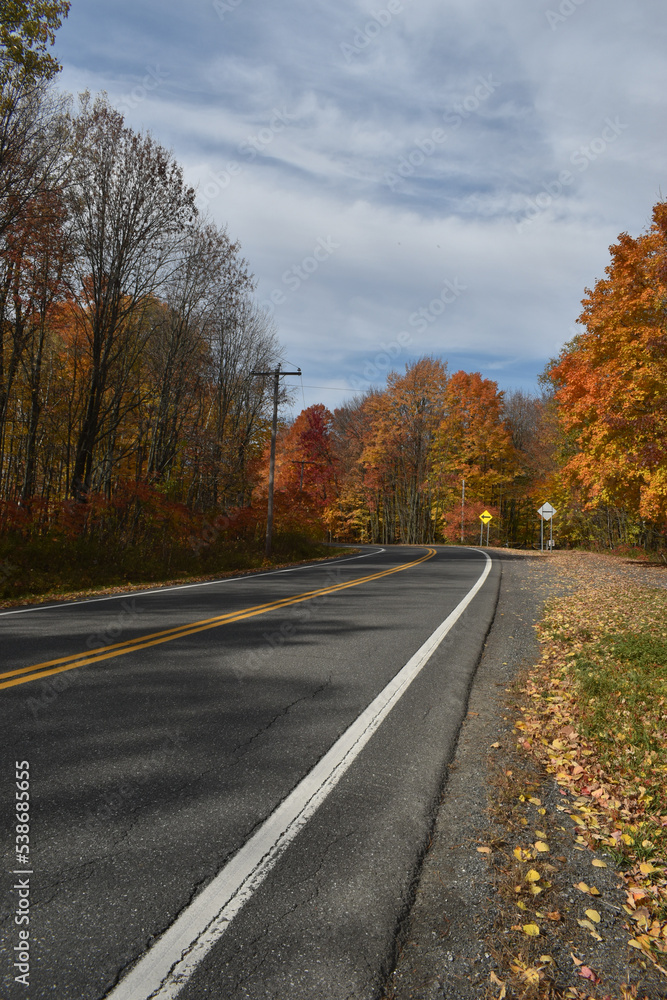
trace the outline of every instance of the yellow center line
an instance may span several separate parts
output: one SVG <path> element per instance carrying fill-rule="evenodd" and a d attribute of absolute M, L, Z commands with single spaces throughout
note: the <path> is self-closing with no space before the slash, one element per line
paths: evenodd
<path fill-rule="evenodd" d="M 437 551 L 430 547 L 425 555 L 413 561 L 353 580 L 259 605 L 206 619 L 91 650 L 90 653 L 77 653 L 18 669 L 0 673 L 0 689 L 11 687 L 62 672 L 143 649 L 237 621 L 257 616 L 265 613 L 370 582 L 413 567 L 433 557 Z"/>

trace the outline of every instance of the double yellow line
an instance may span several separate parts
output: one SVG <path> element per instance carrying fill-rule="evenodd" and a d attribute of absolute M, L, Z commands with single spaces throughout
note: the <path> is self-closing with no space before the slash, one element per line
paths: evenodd
<path fill-rule="evenodd" d="M 103 660 L 123 655 L 237 621 L 253 617 L 367 583 L 411 568 L 433 557 L 437 551 L 430 547 L 425 555 L 413 561 L 345 583 L 338 584 L 218 616 L 98 648 L 86 653 L 80 653 L 9 671 L 0 674 L 0 689 L 26 683 Z"/>

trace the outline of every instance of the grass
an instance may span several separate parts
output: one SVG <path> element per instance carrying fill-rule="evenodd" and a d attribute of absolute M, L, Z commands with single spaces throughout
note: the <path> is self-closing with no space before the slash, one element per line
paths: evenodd
<path fill-rule="evenodd" d="M 667 591 L 638 584 L 639 572 L 611 559 L 572 553 L 553 564 L 564 594 L 548 602 L 538 629 L 542 657 L 515 680 L 509 694 L 508 710 L 515 729 L 504 738 L 494 773 L 491 813 L 500 831 L 492 845 L 498 916 L 497 928 L 489 945 L 497 961 L 498 979 L 488 994 L 496 1000 L 570 1000 L 654 1000 L 667 995 Z M 588 982 L 574 969 L 572 956 L 578 956 L 600 976 Z M 602 925 L 585 928 L 581 920 L 585 906 L 603 914 Z M 532 900 L 524 868 L 534 869 L 543 891 Z M 537 836 L 549 843 L 550 853 L 537 851 Z M 527 938 L 530 922 L 539 927 L 539 937 Z M 591 927 L 599 929 L 603 944 L 590 935 Z M 605 858 L 609 877 L 602 882 Z M 579 888 L 589 886 L 590 900 Z"/>
<path fill-rule="evenodd" d="M 627 582 L 614 586 L 597 586 L 589 578 L 573 594 L 550 601 L 539 630 L 544 653 L 519 690 L 517 727 L 520 748 L 543 766 L 580 806 L 577 813 L 582 839 L 592 849 L 606 852 L 623 874 L 628 892 L 626 911 L 631 945 L 663 971 L 667 962 L 667 589 L 652 589 Z"/>
<path fill-rule="evenodd" d="M 557 721 L 566 705 L 576 729 L 588 742 L 598 765 L 624 787 L 625 796 L 634 799 L 636 812 L 645 820 L 656 824 L 661 837 L 667 824 L 667 591 L 627 585 L 613 590 L 585 590 L 551 605 L 542 626 L 542 640 L 550 646 L 550 686 L 543 698 L 554 708 L 550 713 Z"/>

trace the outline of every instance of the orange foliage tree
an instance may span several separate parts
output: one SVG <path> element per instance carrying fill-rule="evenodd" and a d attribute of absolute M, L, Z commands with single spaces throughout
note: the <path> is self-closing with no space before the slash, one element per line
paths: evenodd
<path fill-rule="evenodd" d="M 367 421 L 367 430 L 360 465 L 369 518 L 369 531 L 374 540 L 409 543 L 433 539 L 435 530 L 434 507 L 436 500 L 430 479 L 432 444 L 444 414 L 444 399 L 447 382 L 447 367 L 439 358 L 426 357 L 406 366 L 405 374 L 388 373 L 386 391 L 369 394 L 362 404 Z"/>
<path fill-rule="evenodd" d="M 474 512 L 472 523 L 466 522 L 463 534 L 475 541 L 479 526 L 477 516 L 486 506 L 495 517 L 494 532 L 498 530 L 503 493 L 512 482 L 517 470 L 517 459 L 510 432 L 503 419 L 503 395 L 494 381 L 482 378 L 480 374 L 458 371 L 449 379 L 445 395 L 445 412 L 433 444 L 433 478 L 442 501 L 445 535 L 450 541 L 460 537 L 462 483 L 464 479 L 468 513 Z"/>
<path fill-rule="evenodd" d="M 565 481 L 588 509 L 616 507 L 663 528 L 667 523 L 667 330 L 665 322 L 665 303 L 667 299 L 667 202 L 656 204 L 650 229 L 636 239 L 624 233 L 610 249 L 612 259 L 605 276 L 587 291 L 580 320 L 584 330 L 565 346 L 558 359 L 549 366 L 546 375 L 555 387 L 560 419 L 568 444 L 563 471 Z"/>

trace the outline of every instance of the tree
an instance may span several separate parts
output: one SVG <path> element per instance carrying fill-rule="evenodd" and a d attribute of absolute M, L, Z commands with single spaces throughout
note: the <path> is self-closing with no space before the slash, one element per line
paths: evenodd
<path fill-rule="evenodd" d="M 571 437 L 572 448 L 563 468 L 566 481 L 581 494 L 585 505 L 615 507 L 660 524 L 667 524 L 667 330 L 665 324 L 665 304 L 667 300 L 667 203 L 661 202 L 654 207 L 652 225 L 648 232 L 635 239 L 624 232 L 610 249 L 612 259 L 605 276 L 587 291 L 579 321 L 584 330 L 564 347 L 558 359 L 549 366 L 545 376 L 552 382 L 564 432 Z"/>
<path fill-rule="evenodd" d="M 65 170 L 63 155 L 69 136 L 68 109 L 70 99 L 57 94 L 41 82 L 36 83 L 12 80 L 3 87 L 0 103 L 0 240 L 38 194 L 48 190 L 58 190 L 62 183 Z"/>
<path fill-rule="evenodd" d="M 48 51 L 48 47 L 54 43 L 56 30 L 61 26 L 62 19 L 67 17 L 70 7 L 70 0 L 4 0 L 0 12 L 0 87 L 11 76 L 19 75 L 23 79 L 32 82 L 51 79 L 62 67 Z"/>
<path fill-rule="evenodd" d="M 559 524 L 561 524 L 566 504 L 558 473 L 557 457 L 563 444 L 558 425 L 557 410 L 551 385 L 539 396 L 516 389 L 503 395 L 502 420 L 510 435 L 516 463 L 514 479 L 504 484 L 501 508 L 504 536 L 511 546 L 525 546 L 532 543 L 536 533 L 536 511 L 547 498 L 553 501 L 559 512 Z"/>
<path fill-rule="evenodd" d="M 337 459 L 333 449 L 332 435 L 333 415 L 321 402 L 304 409 L 281 437 L 277 463 L 276 483 L 278 488 L 287 492 L 295 498 L 306 494 L 312 504 L 323 509 L 335 499 L 337 491 Z"/>
<path fill-rule="evenodd" d="M 448 380 L 446 366 L 440 359 L 426 357 L 406 366 L 405 375 L 389 372 L 386 391 L 369 394 L 363 408 L 370 424 L 361 461 L 364 471 L 364 486 L 369 493 L 370 507 L 375 523 L 372 533 L 378 540 L 411 543 L 432 539 L 434 530 L 433 507 L 434 498 L 430 481 L 431 451 L 435 435 L 444 415 L 445 393 Z"/>
<path fill-rule="evenodd" d="M 460 371 L 451 376 L 447 386 L 444 402 L 444 415 L 432 444 L 433 482 L 440 498 L 446 521 L 460 521 L 460 498 L 463 478 L 465 480 L 467 501 L 488 506 L 495 503 L 500 508 L 503 490 L 513 481 L 516 471 L 516 455 L 512 446 L 511 435 L 503 420 L 503 393 L 498 391 L 497 382 L 482 378 L 480 374 Z"/>
<path fill-rule="evenodd" d="M 64 217 L 63 207 L 56 193 L 44 192 L 37 196 L 11 230 L 3 256 L 5 287 L 9 284 L 11 303 L 11 335 L 13 347 L 10 356 L 5 386 L 0 397 L 0 433 L 4 436 L 9 398 L 16 376 L 22 376 L 26 395 L 24 448 L 22 458 L 24 471 L 20 494 L 23 504 L 32 497 L 35 487 L 37 439 L 38 427 L 43 404 L 42 383 L 50 321 L 55 304 L 64 299 L 68 269 L 72 265 L 62 233 Z"/>
<path fill-rule="evenodd" d="M 107 399 L 111 374 L 120 361 L 141 350 L 145 328 L 138 315 L 172 269 L 196 216 L 193 190 L 184 186 L 182 170 L 169 153 L 148 135 L 137 134 L 124 125 L 123 117 L 102 96 L 93 101 L 84 93 L 79 114 L 74 121 L 65 198 L 68 214 L 66 233 L 72 248 L 75 272 L 71 290 L 88 343 L 90 365 L 86 407 L 76 445 L 72 483 L 73 496 L 82 501 L 90 488 L 95 450 L 99 443 L 102 421 L 114 411 L 114 399 Z"/>

